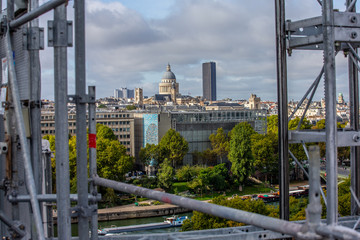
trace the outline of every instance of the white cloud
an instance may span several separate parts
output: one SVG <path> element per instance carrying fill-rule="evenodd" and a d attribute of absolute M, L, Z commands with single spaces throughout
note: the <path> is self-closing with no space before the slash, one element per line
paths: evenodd
<path fill-rule="evenodd" d="M 183 94 L 202 95 L 201 68 L 201 63 L 205 61 L 217 61 L 217 92 L 218 98 L 230 97 L 234 99 L 248 98 L 251 93 L 255 93 L 263 99 L 276 99 L 276 71 L 274 2 L 267 0 L 248 1 L 244 0 L 177 0 L 172 7 L 167 8 L 166 15 L 162 12 L 161 17 L 156 18 L 154 13 L 148 14 L 144 13 L 145 5 L 139 13 L 135 8 L 129 9 L 122 1 L 104 2 L 97 0 L 88 0 L 87 4 L 86 23 L 87 74 L 88 82 L 97 86 L 97 97 L 111 96 L 114 88 L 123 87 L 133 88 L 138 87 L 144 87 L 144 95 L 150 96 L 158 92 L 158 84 L 169 61 L 180 85 L 180 90 Z M 289 79 L 289 98 L 299 99 L 306 90 L 307 86 L 314 80 L 322 66 L 322 52 L 297 51 L 288 59 Z M 305 1 L 287 1 L 287 16 L 293 20 L 320 15 L 321 9 L 316 0 Z M 339 91 L 345 92 L 341 83 Z M 344 79 L 344 74 L 337 74 Z"/>

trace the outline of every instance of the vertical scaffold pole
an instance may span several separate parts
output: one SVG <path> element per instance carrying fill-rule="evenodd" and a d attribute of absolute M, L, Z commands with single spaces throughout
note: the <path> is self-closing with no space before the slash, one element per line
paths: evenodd
<path fill-rule="evenodd" d="M 39 19 L 37 18 L 30 22 L 27 34 L 30 35 L 27 48 L 29 52 L 30 76 L 30 100 L 29 104 L 30 112 L 29 110 L 30 120 L 31 137 L 30 144 L 31 158 L 34 172 L 35 184 L 37 188 L 37 192 L 41 194 L 42 188 L 41 182 L 42 182 L 41 176 L 42 177 L 41 173 L 43 168 L 41 160 L 42 143 L 41 142 L 41 82 L 40 61 L 39 48 L 40 44 L 39 33 Z M 39 0 L 30 0 L 30 10 L 33 11 L 39 7 Z M 35 240 L 34 232 L 32 230 L 32 236 Z M 41 209 L 44 204 L 45 203 L 41 203 Z M 46 235 L 47 231 L 43 234 Z M 31 223 L 34 225 L 34 222 Z"/>
<path fill-rule="evenodd" d="M 9 80 L 13 103 L 16 120 L 16 126 L 18 130 L 19 138 L 21 146 L 22 158 L 24 162 L 25 176 L 27 189 L 29 193 L 31 200 L 31 205 L 33 213 L 36 230 L 35 228 L 37 237 L 41 240 L 45 239 L 42 224 L 41 216 L 40 211 L 39 202 L 37 198 L 37 193 L 34 178 L 32 166 L 30 156 L 30 149 L 27 141 L 21 106 L 20 97 L 16 75 L 14 63 L 13 53 L 11 43 L 10 31 L 8 26 L 6 34 L 5 46 L 6 48 L 6 55 L 8 62 L 9 76 Z"/>
<path fill-rule="evenodd" d="M 88 88 L 88 92 L 90 100 L 89 107 L 89 137 L 88 135 L 89 143 L 89 163 L 90 169 L 89 173 L 91 178 L 97 174 L 97 165 L 96 161 L 97 157 L 96 146 L 96 107 L 95 103 L 96 97 L 95 90 L 95 86 L 89 86 Z M 98 218 L 97 214 L 93 214 L 91 218 L 91 239 L 93 240 L 97 240 L 98 238 Z M 91 181 L 90 184 L 90 193 L 95 196 L 97 195 L 97 188 L 93 181 Z M 97 201 L 92 204 L 97 208 Z"/>
<path fill-rule="evenodd" d="M 55 141 L 56 155 L 56 176 L 57 204 L 57 208 L 58 222 L 62 224 L 58 224 L 58 238 L 64 240 L 71 238 L 70 198 L 69 154 L 68 135 L 68 114 L 67 105 L 68 101 L 67 70 L 67 41 L 66 34 L 67 20 L 65 3 L 54 10 L 54 72 L 55 80 L 54 84 L 55 100 L 55 127 L 56 137 Z"/>
<path fill-rule="evenodd" d="M 284 0 L 275 0 L 276 29 L 276 39 L 277 61 L 277 83 L 278 105 L 278 121 L 279 155 L 279 167 L 280 182 L 279 186 L 280 194 L 280 219 L 289 220 L 289 167 L 288 144 L 288 123 L 287 88 L 286 46 L 285 29 L 285 4 Z"/>
<path fill-rule="evenodd" d="M 327 181 L 327 225 L 333 225 L 337 223 L 338 214 L 337 177 L 337 135 L 336 112 L 336 85 L 335 62 L 334 30 L 333 29 L 334 16 L 333 11 L 333 0 L 322 0 L 323 22 L 323 32 L 324 54 L 325 80 L 325 90 L 326 112 L 326 159 Z"/>
<path fill-rule="evenodd" d="M 77 145 L 77 180 L 78 202 L 78 208 L 84 211 L 78 211 L 78 220 L 79 218 L 78 227 L 79 239 L 81 240 L 89 238 L 89 222 L 86 213 L 89 208 L 88 203 L 88 182 L 87 159 L 87 153 L 86 110 L 86 105 L 85 100 L 86 96 L 86 92 L 85 55 L 85 4 L 84 0 L 78 0 L 74 2 L 75 9 L 74 13 L 75 27 L 75 66 L 76 88 L 76 130 L 77 137 L 76 141 Z"/>
<path fill-rule="evenodd" d="M 348 62 L 349 70 L 348 68 L 349 74 L 349 91 L 350 113 L 350 124 L 351 130 L 355 131 L 359 131 L 359 97 L 358 70 L 356 66 L 351 57 L 349 57 Z M 350 152 L 351 174 L 351 185 L 354 190 L 355 194 L 359 199 L 360 195 L 360 147 L 350 147 Z M 359 210 L 355 201 L 352 195 L 351 204 L 351 215 L 357 215 Z M 351 0 L 346 0 L 346 6 L 349 7 L 352 2 Z M 355 12 L 355 6 L 349 11 Z M 353 54 L 350 50 L 348 54 Z M 357 51 L 357 49 L 354 50 Z"/>
<path fill-rule="evenodd" d="M 13 108 L 8 108 L 8 110 L 6 114 L 6 121 L 5 126 L 8 125 L 8 126 L 4 128 L 7 130 L 9 135 L 11 144 L 14 144 L 16 140 L 16 130 L 14 126 L 14 123 L 16 118 L 15 113 Z M 19 173 L 18 168 L 19 170 L 18 163 L 19 161 L 15 160 L 11 160 L 11 171 L 10 176 L 12 187 L 12 191 L 18 193 L 19 189 Z M 7 15 L 8 21 L 14 19 L 14 0 L 7 0 Z M 19 209 L 19 204 L 17 203 L 12 203 L 11 207 L 11 211 L 12 219 L 15 220 L 19 220 L 20 216 Z M 8 97 L 7 101 L 11 103 L 13 98 L 9 87 L 9 86 L 8 87 Z M 12 147 L 11 152 L 12 156 L 16 156 L 17 149 Z M 10 127 L 9 130 L 5 128 Z M 6 60 L 9 61 L 9 59 Z"/>

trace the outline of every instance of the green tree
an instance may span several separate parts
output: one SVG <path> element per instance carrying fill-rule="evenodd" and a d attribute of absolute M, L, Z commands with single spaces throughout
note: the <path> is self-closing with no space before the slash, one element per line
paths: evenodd
<path fill-rule="evenodd" d="M 263 201 L 259 200 L 255 201 L 248 199 L 243 201 L 240 197 L 236 197 L 232 199 L 227 199 L 223 196 L 220 196 L 213 199 L 211 203 L 224 206 L 233 208 L 247 211 L 260 214 L 273 217 L 277 217 L 278 209 L 271 205 L 266 205 Z M 184 222 L 182 227 L 182 231 L 199 230 L 207 229 L 222 228 L 240 226 L 245 224 L 229 220 L 194 211 L 191 220 Z"/>
<path fill-rule="evenodd" d="M 97 108 L 107 108 L 107 106 L 103 104 L 99 104 L 101 105 L 97 106 Z"/>
<path fill-rule="evenodd" d="M 216 134 L 214 134 L 214 133 L 209 136 L 209 139 L 211 143 L 212 149 L 216 154 L 219 159 L 220 159 L 220 163 L 223 163 L 229 151 L 229 139 L 223 128 L 218 128 Z"/>
<path fill-rule="evenodd" d="M 128 105 L 127 104 L 126 109 L 130 111 L 132 110 L 135 110 L 136 108 L 136 106 L 134 105 Z"/>
<path fill-rule="evenodd" d="M 210 186 L 211 186 L 213 190 L 217 191 L 224 190 L 228 187 L 228 183 L 229 177 L 228 170 L 225 165 L 225 163 L 221 163 L 223 164 L 219 164 L 213 167 L 210 173 L 209 180 Z"/>
<path fill-rule="evenodd" d="M 346 159 L 350 158 L 350 147 L 338 147 L 338 159 L 342 161 Z M 326 153 L 326 143 L 324 142 L 320 142 L 319 145 L 320 149 L 320 153 L 321 157 L 325 157 Z M 325 124 L 325 119 L 322 119 L 318 121 L 315 126 L 314 129 L 325 129 L 326 125 Z M 340 128 L 344 128 L 346 124 L 342 124 L 338 122 L 337 124 L 337 128 L 340 129 Z"/>
<path fill-rule="evenodd" d="M 142 162 L 146 165 L 150 165 L 151 162 L 154 160 L 157 166 L 160 161 L 160 154 L 159 150 L 160 150 L 159 146 L 154 144 L 146 144 L 145 148 L 141 148 L 139 155 L 141 162 Z"/>
<path fill-rule="evenodd" d="M 253 134 L 251 138 L 252 146 L 251 144 L 252 153 L 255 159 L 254 164 L 254 168 L 258 171 L 265 175 L 265 181 L 268 181 L 268 177 L 277 176 L 278 172 L 278 150 L 277 152 L 278 144 L 278 139 L 277 141 L 278 136 L 273 133 L 270 133 L 265 135 L 257 134 Z"/>
<path fill-rule="evenodd" d="M 197 176 L 200 170 L 200 167 L 196 166 L 185 165 L 180 168 L 176 170 L 176 177 L 178 180 L 179 181 L 184 181 L 189 182 Z"/>
<path fill-rule="evenodd" d="M 117 181 L 123 181 L 126 173 L 132 170 L 133 166 L 133 157 L 126 154 L 126 148 L 117 141 L 112 140 L 105 138 L 99 138 L 97 141 L 97 161 L 98 175 L 105 178 Z"/>
<path fill-rule="evenodd" d="M 215 152 L 209 149 L 205 149 L 201 154 L 201 163 L 204 165 L 209 166 L 213 166 L 217 164 L 217 156 Z"/>
<path fill-rule="evenodd" d="M 175 176 L 173 167 L 171 166 L 171 162 L 170 160 L 166 158 L 160 165 L 160 167 L 157 175 L 159 187 L 163 188 L 167 190 L 171 189 L 172 185 L 174 181 L 174 176 Z"/>
<path fill-rule="evenodd" d="M 303 144 L 290 144 L 289 147 L 290 150 L 298 160 L 303 160 L 307 159 L 307 157 L 302 145 Z M 290 120 L 288 126 L 289 130 L 296 130 L 299 122 L 300 122 L 300 118 L 296 117 L 295 119 Z M 311 125 L 310 121 L 305 118 L 304 119 L 300 127 L 301 130 L 307 129 L 311 129 L 312 125 Z"/>
<path fill-rule="evenodd" d="M 272 133 L 277 135 L 278 133 L 278 115 L 272 115 L 268 117 L 267 118 L 267 134 Z"/>
<path fill-rule="evenodd" d="M 120 144 L 111 129 L 103 125 L 97 124 L 97 162 L 98 176 L 118 181 L 124 180 L 125 173 L 131 170 L 133 166 L 134 159 L 126 154 L 126 148 Z M 76 136 L 72 136 L 69 140 L 69 157 L 70 179 L 70 188 L 72 193 L 76 192 L 76 176 L 77 170 L 76 161 L 77 157 L 76 150 Z M 50 141 L 51 150 L 55 152 L 55 136 L 43 136 Z M 55 158 L 52 160 L 53 176 L 56 176 L 56 167 Z M 55 184 L 55 178 L 52 182 Z M 112 191 L 106 191 L 110 193 Z M 55 186 L 53 188 L 55 191 Z M 56 158 L 56 151 L 55 156 Z"/>
<path fill-rule="evenodd" d="M 317 122 L 316 121 L 316 125 L 312 128 L 315 129 L 325 129 L 325 119 L 322 119 Z"/>
<path fill-rule="evenodd" d="M 231 169 L 232 172 L 239 182 L 240 183 L 244 181 L 253 171 L 254 158 L 252 154 L 251 147 L 251 137 L 255 132 L 249 123 L 243 122 L 238 124 L 233 128 L 231 132 L 230 145 L 230 149 L 229 153 L 228 158 L 232 164 Z"/>
<path fill-rule="evenodd" d="M 101 124 L 98 124 L 96 125 L 97 139 L 105 138 L 106 139 L 113 140 L 117 140 L 117 138 L 112 129 L 106 126 Z"/>
<path fill-rule="evenodd" d="M 291 130 L 296 130 L 300 121 L 300 119 L 301 118 L 297 117 L 296 118 L 289 121 L 288 125 L 288 129 Z M 305 118 L 304 117 L 302 124 L 301 122 L 300 128 L 301 130 L 306 129 L 311 129 L 312 127 L 312 123 L 311 125 L 310 121 Z"/>
<path fill-rule="evenodd" d="M 343 182 L 339 183 L 338 188 L 338 197 L 339 195 L 338 202 L 339 214 L 342 216 L 347 216 L 351 215 L 351 196 L 350 187 L 351 181 L 350 177 L 347 177 Z"/>
<path fill-rule="evenodd" d="M 166 133 L 162 138 L 159 144 L 160 149 L 161 153 L 163 159 L 167 158 L 172 162 L 172 166 L 175 168 L 177 164 L 180 164 L 188 151 L 188 144 L 186 140 L 177 132 L 173 129 L 169 129 Z"/>

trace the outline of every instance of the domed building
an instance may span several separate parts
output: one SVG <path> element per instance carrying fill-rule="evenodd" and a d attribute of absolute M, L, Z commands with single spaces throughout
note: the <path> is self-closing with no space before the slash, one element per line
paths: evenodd
<path fill-rule="evenodd" d="M 161 82 L 160 84 L 159 82 L 159 94 L 163 95 L 167 95 L 168 94 L 173 96 L 173 94 L 175 94 L 174 98 L 175 97 L 179 94 L 179 83 L 176 82 L 176 78 L 174 73 L 171 70 L 170 64 L 167 65 L 167 70 L 163 75 Z"/>

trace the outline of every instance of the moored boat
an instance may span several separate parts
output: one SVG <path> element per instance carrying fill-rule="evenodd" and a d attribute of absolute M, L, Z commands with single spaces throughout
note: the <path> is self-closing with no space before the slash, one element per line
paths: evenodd
<path fill-rule="evenodd" d="M 98 231 L 99 236 L 100 235 L 106 235 L 122 233 L 127 232 L 139 231 L 157 229 L 175 227 L 181 226 L 185 220 L 189 217 L 185 216 L 180 217 L 175 215 L 167 218 L 163 221 L 165 222 L 155 223 L 144 224 L 138 225 L 126 226 L 118 227 L 104 228 Z"/>

